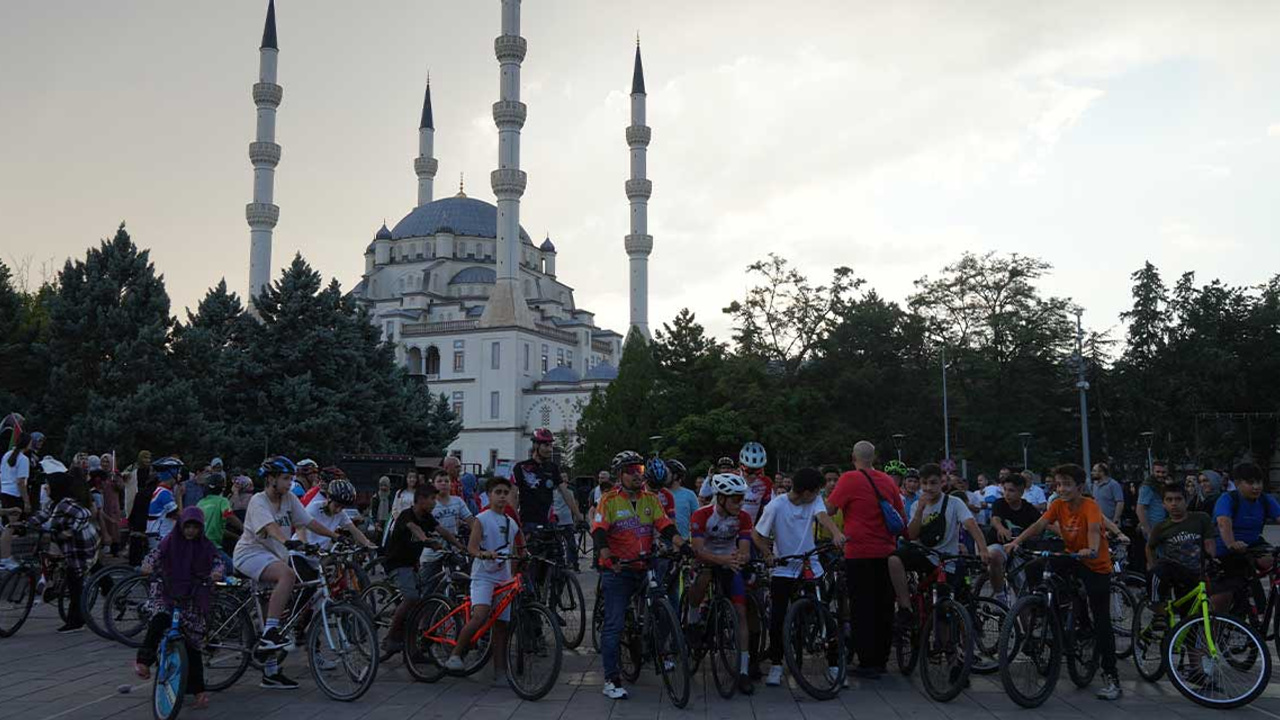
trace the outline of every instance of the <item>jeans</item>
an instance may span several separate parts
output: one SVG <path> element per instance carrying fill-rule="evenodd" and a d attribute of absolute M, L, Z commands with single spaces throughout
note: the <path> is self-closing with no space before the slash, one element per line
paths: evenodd
<path fill-rule="evenodd" d="M 575 532 L 575 525 L 559 525 L 558 529 L 563 539 L 567 562 L 570 568 L 577 572 L 578 566 L 578 545 Z"/>
<path fill-rule="evenodd" d="M 636 571 L 624 570 L 616 572 L 606 570 L 601 573 L 601 585 L 604 601 L 604 619 L 601 635 L 601 656 L 606 681 L 620 682 L 620 640 L 624 628 L 626 611 L 633 595 L 645 587 L 645 575 Z"/>
<path fill-rule="evenodd" d="M 894 601 L 893 591 L 888 570 L 888 558 L 872 558 L 846 559 L 845 564 L 852 614 L 853 642 L 860 668 L 883 669 L 887 664 L 892 636 Z"/>

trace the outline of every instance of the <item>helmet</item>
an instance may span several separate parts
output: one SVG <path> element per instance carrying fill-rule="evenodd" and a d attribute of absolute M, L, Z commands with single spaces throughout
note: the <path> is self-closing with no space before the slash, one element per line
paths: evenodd
<path fill-rule="evenodd" d="M 215 495 L 220 495 L 225 487 L 226 483 L 226 476 L 222 473 L 211 473 L 206 479 L 206 488 L 209 493 Z"/>
<path fill-rule="evenodd" d="M 655 457 L 647 461 L 645 465 L 645 479 L 650 483 L 657 486 L 665 486 L 670 478 L 667 464 L 660 458 Z"/>
<path fill-rule="evenodd" d="M 748 489 L 745 481 L 741 476 L 730 473 L 718 473 L 711 478 L 711 482 L 713 490 L 716 495 L 745 496 Z"/>
<path fill-rule="evenodd" d="M 767 456 L 765 448 L 759 442 L 748 442 L 741 448 L 739 456 L 739 461 L 742 466 L 747 468 L 754 469 L 763 468 L 767 462 Z"/>
<path fill-rule="evenodd" d="M 184 463 L 180 460 L 170 456 L 166 456 L 152 462 L 152 472 L 158 480 L 162 480 L 171 479 L 178 476 L 184 468 Z"/>
<path fill-rule="evenodd" d="M 264 477 L 268 475 L 279 474 L 292 474 L 296 472 L 297 467 L 291 460 L 284 456 L 273 456 L 263 461 L 258 470 L 259 476 Z"/>
<path fill-rule="evenodd" d="M 298 461 L 296 464 L 296 468 L 298 472 L 306 473 L 317 472 L 320 470 L 317 462 L 308 458 Z"/>
<path fill-rule="evenodd" d="M 911 478 L 920 479 L 920 473 L 918 469 L 914 468 L 907 468 L 904 475 L 904 479 L 907 478 Z"/>
<path fill-rule="evenodd" d="M 718 459 L 716 463 L 716 469 L 737 469 L 737 464 L 729 457 L 725 456 Z"/>
<path fill-rule="evenodd" d="M 897 459 L 886 462 L 884 466 L 884 473 L 902 478 L 907 475 L 908 469 L 906 465 Z"/>
<path fill-rule="evenodd" d="M 354 486 L 350 481 L 343 479 L 335 479 L 330 482 L 327 495 L 330 500 L 345 506 L 350 506 L 355 503 L 356 495 L 356 491 Z"/>
<path fill-rule="evenodd" d="M 612 465 L 613 472 L 617 474 L 622 467 L 632 465 L 643 465 L 645 462 L 644 458 L 637 452 L 627 450 L 619 453 L 613 458 Z"/>
<path fill-rule="evenodd" d="M 673 477 L 673 479 L 684 478 L 687 474 L 687 468 L 679 460 L 671 459 L 666 461 L 667 468 Z"/>
<path fill-rule="evenodd" d="M 549 429 L 544 428 L 540 428 L 535 430 L 532 437 L 532 442 L 535 444 L 554 444 L 555 439 L 554 436 Z"/>

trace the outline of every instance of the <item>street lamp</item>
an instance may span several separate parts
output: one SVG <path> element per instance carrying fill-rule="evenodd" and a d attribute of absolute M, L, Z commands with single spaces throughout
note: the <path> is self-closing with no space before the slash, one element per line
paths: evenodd
<path fill-rule="evenodd" d="M 1088 420 L 1087 392 L 1090 386 L 1085 379 L 1085 367 L 1083 353 L 1082 308 L 1076 308 L 1075 312 L 1077 319 L 1077 341 L 1076 360 L 1078 372 L 1078 379 L 1076 386 L 1079 390 L 1081 421 L 1083 465 L 1087 472 L 1091 465 Z"/>
<path fill-rule="evenodd" d="M 944 458 L 949 460 L 951 456 L 950 448 L 948 406 L 947 387 L 947 370 L 950 365 L 946 362 L 945 347 L 945 343 L 941 347 L 942 400 L 943 404 L 944 444 Z"/>
<path fill-rule="evenodd" d="M 1141 433 L 1147 448 L 1147 464 L 1148 478 L 1152 474 L 1153 458 L 1153 451 L 1154 431 L 1146 431 Z"/>
<path fill-rule="evenodd" d="M 891 436 L 896 451 L 898 462 L 902 463 L 902 445 L 906 435 L 902 433 L 896 433 Z"/>
<path fill-rule="evenodd" d="M 1028 449 L 1033 435 L 1029 432 L 1021 432 L 1017 434 L 1021 444 L 1023 455 L 1023 468 L 1024 470 L 1028 469 L 1029 464 L 1028 459 Z"/>

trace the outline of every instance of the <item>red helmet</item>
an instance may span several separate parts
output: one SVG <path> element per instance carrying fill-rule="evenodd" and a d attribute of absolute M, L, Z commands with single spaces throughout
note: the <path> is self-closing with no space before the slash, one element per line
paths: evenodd
<path fill-rule="evenodd" d="M 539 444 L 543 443 L 548 444 L 554 444 L 555 439 L 551 431 L 545 428 L 540 428 L 534 431 L 532 441 L 535 444 Z"/>

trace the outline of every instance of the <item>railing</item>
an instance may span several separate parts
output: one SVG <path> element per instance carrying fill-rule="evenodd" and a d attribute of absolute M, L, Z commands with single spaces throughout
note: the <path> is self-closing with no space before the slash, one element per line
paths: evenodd
<path fill-rule="evenodd" d="M 478 327 L 478 320 L 453 320 L 425 323 L 415 323 L 402 325 L 401 332 L 401 337 L 417 337 L 474 330 Z"/>

